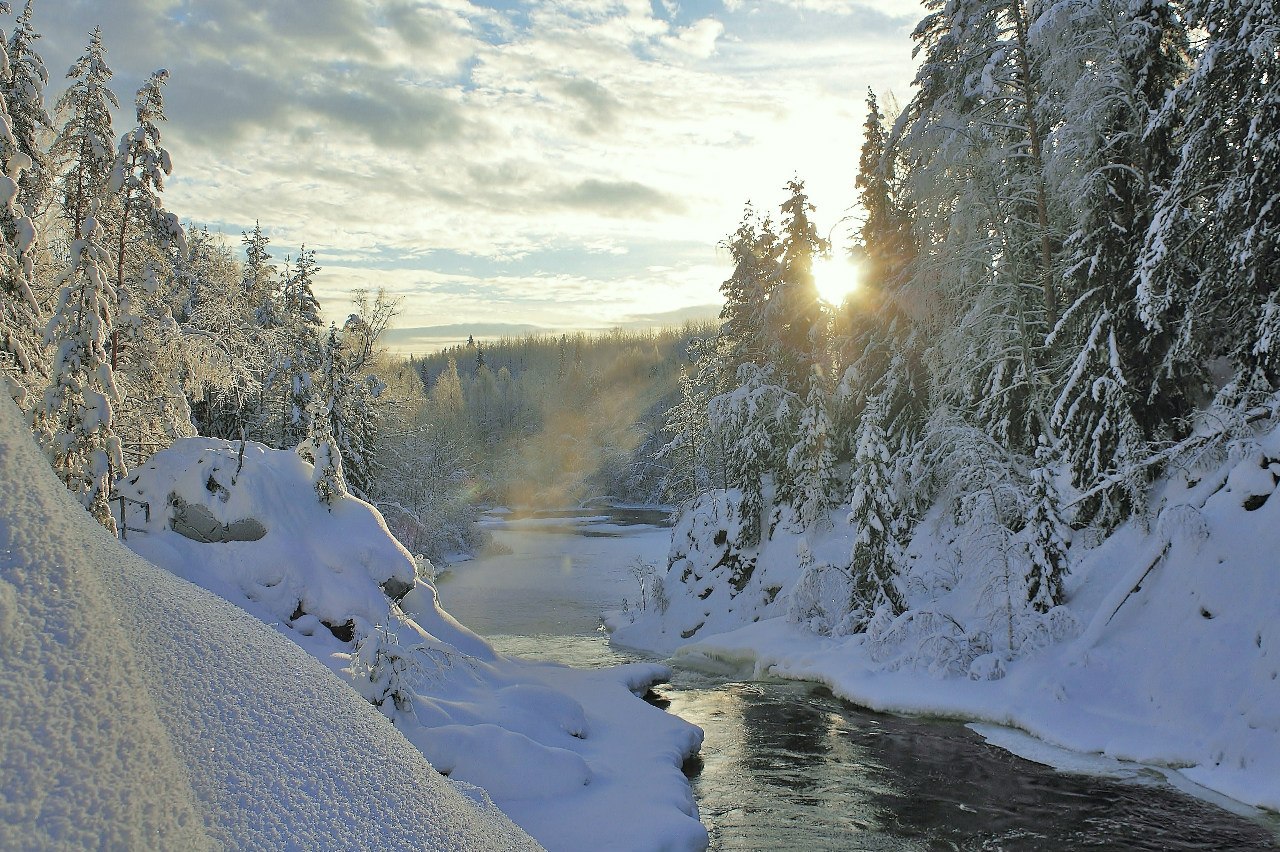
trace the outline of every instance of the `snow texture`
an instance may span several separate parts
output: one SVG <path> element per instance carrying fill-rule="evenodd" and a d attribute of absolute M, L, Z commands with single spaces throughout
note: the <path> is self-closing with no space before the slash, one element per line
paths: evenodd
<path fill-rule="evenodd" d="M 134 556 L 90 518 L 52 474 L 9 399 L 0 397 L 0 633 L 6 649 L 0 657 L 0 849 L 157 848 L 315 849 L 328 848 L 534 849 L 538 847 L 474 790 L 465 790 L 441 777 L 380 714 L 294 645 L 228 603 Z"/>
<path fill-rule="evenodd" d="M 724 544 L 731 524 L 715 523 L 708 503 L 702 517 L 677 523 L 668 572 L 659 577 L 668 598 L 665 608 L 609 614 L 613 642 L 670 653 L 691 661 L 701 656 L 750 667 L 757 675 L 818 680 L 848 700 L 875 710 L 962 718 L 1015 728 L 1057 747 L 1165 768 L 1199 786 L 1263 809 L 1280 810 L 1280 577 L 1274 557 L 1280 549 L 1280 431 L 1238 443 L 1218 464 L 1190 473 L 1176 472 L 1157 485 L 1151 529 L 1133 520 L 1092 549 L 1073 547 L 1071 572 L 1066 578 L 1066 604 L 1043 614 L 1006 607 L 999 567 L 982 570 L 977 561 L 993 556 L 963 538 L 967 533 L 938 508 L 922 521 L 908 549 L 907 614 L 854 635 L 823 636 L 785 617 L 807 563 L 839 565 L 854 532 L 847 526 L 806 540 L 779 527 L 757 550 L 731 554 Z M 727 558 L 756 566 L 739 590 L 723 573 Z"/>
<path fill-rule="evenodd" d="M 416 562 L 388 531 L 379 512 L 351 495 L 336 495 L 326 505 L 312 487 L 312 466 L 291 451 L 272 450 L 258 444 L 192 437 L 156 454 L 120 484 L 120 492 L 136 502 L 125 515 L 129 546 L 154 563 L 212 591 L 249 613 L 238 620 L 274 628 L 352 687 L 351 701 L 375 703 L 440 774 L 483 790 L 518 825 L 551 850 L 702 849 L 708 843 L 681 763 L 701 746 L 701 730 L 637 698 L 651 685 L 670 676 L 667 667 L 640 663 L 589 672 L 506 658 L 440 608 L 433 584 L 414 577 Z M 183 657 L 182 648 L 160 654 Z"/>

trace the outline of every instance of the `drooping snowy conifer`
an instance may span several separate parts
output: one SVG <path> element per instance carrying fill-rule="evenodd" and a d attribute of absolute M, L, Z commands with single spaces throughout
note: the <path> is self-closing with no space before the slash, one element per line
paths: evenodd
<path fill-rule="evenodd" d="M 98 521 L 115 532 L 109 501 L 112 479 L 126 473 L 119 440 L 113 428 L 113 408 L 121 401 L 106 348 L 108 331 L 112 325 L 117 296 L 103 268 L 109 261 L 107 253 L 97 242 L 101 228 L 96 218 L 97 203 L 90 205 L 90 215 L 78 230 L 83 236 L 72 242 L 68 267 L 57 282 L 61 289 L 57 306 L 46 330 L 46 339 L 55 349 L 49 385 L 35 414 L 35 431 L 57 474 Z"/>
<path fill-rule="evenodd" d="M 51 146 L 50 155 L 57 177 L 63 215 L 77 239 L 85 237 L 80 228 L 90 218 L 90 210 L 95 200 L 99 201 L 98 213 L 102 213 L 104 193 L 115 162 L 113 139 L 112 110 L 119 108 L 119 101 L 108 86 L 113 74 L 106 62 L 106 52 L 99 29 L 94 28 L 84 53 L 75 61 L 65 76 L 73 82 L 56 103 L 55 112 L 62 125 Z"/>
<path fill-rule="evenodd" d="M 311 409 L 308 413 L 309 435 L 297 448 L 298 455 L 313 465 L 312 481 L 319 500 L 330 507 L 336 499 L 347 495 L 348 491 L 343 468 L 343 460 L 333 429 L 333 412 L 344 383 L 341 344 L 337 328 L 331 324 L 322 352 L 322 360 L 319 368 L 317 393 L 311 399 Z"/>
<path fill-rule="evenodd" d="M 1034 466 L 1030 473 L 1027 516 L 1025 533 L 1028 562 L 1026 573 L 1026 585 L 1028 602 L 1037 612 L 1044 613 L 1064 602 L 1063 582 L 1068 570 L 1067 548 L 1069 539 L 1069 527 L 1062 518 L 1060 498 L 1054 480 L 1053 453 L 1046 439 L 1041 436 L 1037 446 Z"/>
<path fill-rule="evenodd" d="M 780 497 L 789 501 L 795 517 L 802 529 L 811 529 L 829 524 L 828 509 L 833 480 L 832 426 L 827 413 L 827 393 L 820 366 L 814 364 L 811 374 L 808 393 L 799 417 L 797 436 L 786 457 L 787 473 L 784 489 L 780 489 Z"/>
<path fill-rule="evenodd" d="M 0 106 L 0 273 L 0 386 L 6 376 L 14 380 L 13 389 L 20 398 L 25 396 L 23 378 L 32 376 L 39 368 L 37 357 L 40 341 L 38 324 L 39 307 L 32 290 L 36 230 L 24 200 L 23 179 L 34 167 L 34 160 L 24 149 L 29 142 L 24 135 L 24 121 L 37 111 L 43 114 L 42 89 L 27 78 L 41 68 L 34 53 L 17 60 L 4 57 L 4 50 L 0 50 L 0 87 L 5 95 Z M 29 4 L 18 24 L 20 29 L 29 19 Z M 24 50 L 20 41 L 17 51 Z"/>
<path fill-rule="evenodd" d="M 24 171 L 19 183 L 18 201 L 30 215 L 41 209 L 49 194 L 52 178 L 49 158 L 43 139 L 44 134 L 53 130 L 53 122 L 46 108 L 45 93 L 48 83 L 48 74 L 44 61 L 35 48 L 35 43 L 41 36 L 32 26 L 33 0 L 28 0 L 16 21 L 6 47 L 9 75 L 3 87 L 10 128 L 16 149 L 31 160 L 32 165 Z"/>
<path fill-rule="evenodd" d="M 900 546 L 895 534 L 898 522 L 895 495 L 889 476 L 890 457 L 882 426 L 884 415 L 883 401 L 877 397 L 869 401 L 860 425 L 854 462 L 853 483 L 849 520 L 855 531 L 849 571 L 852 583 L 848 632 L 862 632 L 879 612 L 895 617 L 905 611 L 905 602 L 898 585 L 900 566 Z"/>
<path fill-rule="evenodd" d="M 810 371 L 824 345 L 827 319 L 818 295 L 812 270 L 814 257 L 827 251 L 830 245 L 819 233 L 811 217 L 814 208 L 805 192 L 803 181 L 796 179 L 787 183 L 788 198 L 782 204 L 783 217 L 778 280 L 771 290 L 765 316 L 765 326 L 772 349 L 771 358 L 780 379 L 787 389 L 798 395 L 807 393 Z"/>
<path fill-rule="evenodd" d="M 1273 0 L 1187 0 L 1184 5 L 1192 31 L 1204 34 L 1199 55 L 1190 74 L 1167 101 L 1153 126 L 1156 131 L 1171 126 L 1179 133 L 1180 157 L 1172 178 L 1158 199 L 1140 263 L 1138 292 L 1141 317 L 1152 330 L 1169 330 L 1173 341 L 1162 366 L 1169 373 L 1197 370 L 1217 356 L 1229 356 L 1237 374 L 1225 390 L 1225 403 L 1247 403 L 1280 387 L 1280 201 L 1280 13 Z"/>
<path fill-rule="evenodd" d="M 1168 180 L 1175 152 L 1166 134 L 1147 134 L 1149 118 L 1186 70 L 1186 29 L 1169 4 L 1148 0 L 1126 4 L 1089 0 L 1062 0 L 1045 13 L 1038 29 L 1047 45 L 1045 68 L 1060 104 L 1047 169 L 1074 223 L 1060 260 L 1066 308 L 1051 341 L 1061 367 L 1051 421 L 1079 489 L 1089 489 L 1105 476 L 1113 476 L 1117 485 L 1079 505 L 1077 521 L 1097 520 L 1106 529 L 1124 520 L 1140 506 L 1146 474 L 1137 464 L 1160 421 L 1187 413 L 1187 388 L 1155 372 L 1167 339 L 1146 329 L 1138 316 L 1134 272 L 1149 223 L 1152 189 Z"/>

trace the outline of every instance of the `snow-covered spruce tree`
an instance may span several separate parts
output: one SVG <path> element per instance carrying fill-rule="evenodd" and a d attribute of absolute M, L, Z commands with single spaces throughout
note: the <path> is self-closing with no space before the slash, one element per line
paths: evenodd
<path fill-rule="evenodd" d="M 53 123 L 45 104 L 45 93 L 48 83 L 48 73 L 42 58 L 35 48 L 35 42 L 41 37 L 32 24 L 33 0 L 27 0 L 6 45 L 8 76 L 3 88 L 10 129 L 16 149 L 31 159 L 31 166 L 24 171 L 20 179 L 17 199 L 29 216 L 34 216 L 42 210 L 48 198 L 52 181 L 51 165 L 42 137 L 53 130 Z"/>
<path fill-rule="evenodd" d="M 787 478 L 791 485 L 791 507 L 800 528 L 806 530 L 828 525 L 830 521 L 828 510 L 834 481 L 832 443 L 832 426 L 827 413 L 827 392 L 821 366 L 816 364 L 812 367 L 808 392 L 799 417 L 797 438 L 786 455 Z"/>
<path fill-rule="evenodd" d="M 827 319 L 815 286 L 812 268 L 814 256 L 826 252 L 830 245 L 819 233 L 810 215 L 814 209 L 805 192 L 803 180 L 794 179 L 786 185 L 788 197 L 782 204 L 783 217 L 778 279 L 770 291 L 765 314 L 766 335 L 772 349 L 771 360 L 782 383 L 791 392 L 800 395 L 807 393 L 811 366 L 818 362 L 824 346 Z"/>
<path fill-rule="evenodd" d="M 1061 121 L 1052 133 L 1046 167 L 1074 227 L 1059 258 L 1066 308 L 1050 342 L 1058 363 L 1052 425 L 1065 453 L 1076 487 L 1086 491 L 1107 475 L 1117 484 L 1077 505 L 1076 523 L 1098 521 L 1105 530 L 1113 527 L 1141 507 L 1147 474 L 1138 464 L 1150 439 L 1159 436 L 1166 421 L 1189 412 L 1186 386 L 1155 374 L 1165 336 L 1149 332 L 1138 316 L 1134 272 L 1150 220 L 1152 191 L 1168 179 L 1176 155 L 1165 134 L 1146 134 L 1147 123 L 1186 70 L 1186 29 L 1170 4 L 1152 0 L 1123 4 L 1094 0 L 1061 0 L 1043 14 L 1036 30 L 1047 47 L 1044 66 Z"/>
<path fill-rule="evenodd" d="M 707 353 L 709 359 L 699 367 L 711 370 L 706 377 L 713 394 L 727 390 L 736 384 L 738 368 L 747 363 L 763 366 L 769 359 L 772 349 L 766 337 L 765 312 L 771 293 L 779 281 L 781 244 L 767 218 L 762 220 L 748 203 L 739 227 L 726 243 L 734 263 L 733 273 L 719 287 L 725 302 L 720 313 L 721 324 L 714 341 Z"/>
<path fill-rule="evenodd" d="M 1219 396 L 1223 403 L 1248 405 L 1280 388 L 1280 193 L 1280 11 L 1273 0 L 1185 0 L 1190 29 L 1203 38 L 1191 73 L 1168 99 L 1153 126 L 1157 130 L 1173 125 L 1181 155 L 1173 176 L 1158 199 L 1140 263 L 1138 292 L 1141 317 L 1151 330 L 1170 330 L 1173 340 L 1162 367 L 1166 373 L 1192 372 L 1219 355 L 1231 358 L 1235 375 Z"/>
<path fill-rule="evenodd" d="M 15 61 L 4 58 L 0 50 L 0 87 L 5 95 L 0 105 L 0 238 L 3 244 L 0 248 L 0 385 L 9 377 L 17 397 L 25 397 L 26 387 L 40 368 L 38 357 L 40 338 L 38 327 L 39 307 L 32 290 L 36 232 L 22 188 L 24 177 L 33 167 L 33 159 L 25 152 L 22 120 L 35 110 L 43 111 L 41 87 L 29 85 L 23 74 L 32 70 L 31 60 Z M 29 18 L 29 5 L 18 25 Z"/>
<path fill-rule="evenodd" d="M 162 88 L 169 75 L 164 69 L 153 73 L 135 95 L 136 126 L 121 136 L 107 191 L 119 213 L 112 236 L 115 259 L 114 277 L 121 308 L 110 338 L 109 353 L 128 405 L 117 411 L 118 430 L 143 456 L 192 431 L 190 410 L 181 379 L 188 372 L 182 337 L 171 314 L 178 299 L 172 274 L 188 253 L 186 234 L 176 216 L 165 209 L 162 200 L 165 179 L 172 171 L 171 155 L 162 147 L 159 123 L 165 120 Z"/>
<path fill-rule="evenodd" d="M 1029 477 L 1025 539 L 1027 553 L 1026 586 L 1028 602 L 1037 612 L 1044 613 L 1064 602 L 1064 578 L 1068 571 L 1067 550 L 1071 531 L 1061 515 L 1061 503 L 1054 479 L 1055 472 L 1054 453 L 1043 435 L 1038 441 L 1034 465 Z"/>
<path fill-rule="evenodd" d="M 707 405 L 710 432 L 723 457 L 724 486 L 742 491 L 741 509 L 743 541 L 736 543 L 744 548 L 756 546 L 765 534 L 765 516 L 773 507 L 766 505 L 766 488 L 771 496 L 779 474 L 785 466 L 784 450 L 794 433 L 795 412 L 799 407 L 800 399 L 778 383 L 773 368 L 748 363 L 739 366 L 736 386 L 712 398 Z"/>
<path fill-rule="evenodd" d="M 706 460 L 708 424 L 706 396 L 687 369 L 682 369 L 679 378 L 679 397 L 675 405 L 666 413 L 664 431 L 671 437 L 658 453 L 658 458 L 667 463 L 667 471 L 661 482 L 662 498 L 682 505 L 705 491 L 709 484 Z"/>
<path fill-rule="evenodd" d="M 55 349 L 49 386 L 35 412 L 34 429 L 57 474 L 100 523 L 115 533 L 109 502 L 112 478 L 125 474 L 120 442 L 113 429 L 113 407 L 120 399 L 105 346 L 117 296 L 103 268 L 109 261 L 108 253 L 97 242 L 101 228 L 96 218 L 97 203 L 90 204 L 88 217 L 77 230 L 82 235 L 71 243 L 69 266 L 56 283 L 61 289 L 57 305 L 46 331 L 46 339 Z"/>
<path fill-rule="evenodd" d="M 922 251 L 910 281 L 915 297 L 930 302 L 936 334 L 929 360 L 936 400 L 963 412 L 1001 443 L 1031 451 L 1036 436 L 1047 428 L 1047 412 L 1037 410 L 1037 401 L 1044 399 L 1043 342 L 1058 313 L 1058 296 L 1052 260 L 1061 235 L 1053 222 L 1045 183 L 1040 59 L 1028 36 L 1029 11 L 1023 0 L 929 0 L 930 12 L 914 32 L 922 65 L 916 79 L 917 92 L 895 126 L 895 142 L 913 166 L 908 195 Z"/>
<path fill-rule="evenodd" d="M 859 266 L 859 287 L 835 315 L 834 347 L 840 362 L 847 365 L 833 395 L 831 410 L 837 437 L 837 457 L 851 458 L 859 418 L 869 396 L 891 389 L 886 402 L 889 413 L 885 426 L 894 452 L 905 451 L 914 437 L 910 434 L 921 413 L 915 410 L 923 398 L 923 382 L 916 333 L 903 286 L 905 274 L 915 256 L 910 214 L 904 207 L 901 173 L 875 93 L 868 89 L 864 137 L 855 184 L 866 216 L 855 235 L 851 254 Z"/>
<path fill-rule="evenodd" d="M 303 245 L 296 264 L 291 266 L 287 258 L 283 274 L 282 299 L 282 332 L 286 338 L 288 353 L 275 369 L 276 383 L 285 387 L 284 409 L 280 418 L 281 448 L 295 445 L 309 433 L 307 414 L 312 393 L 312 374 L 319 365 L 321 343 L 320 332 L 323 326 L 319 305 L 313 290 L 313 281 L 320 268 L 316 263 L 314 253 Z"/>
<path fill-rule="evenodd" d="M 870 400 L 860 423 L 854 464 L 853 487 L 849 519 L 855 530 L 849 570 L 852 588 L 846 632 L 863 632 L 877 614 L 900 615 L 907 607 L 897 582 L 900 571 L 901 548 L 896 536 L 898 509 L 893 488 L 888 475 L 890 459 L 882 426 L 884 402 L 876 396 Z"/>
<path fill-rule="evenodd" d="M 296 450 L 299 456 L 313 465 L 312 482 L 318 497 L 327 506 L 331 506 L 336 499 L 347 495 L 348 491 L 343 468 L 343 460 L 333 428 L 333 414 L 338 398 L 343 393 L 345 382 L 342 346 L 337 328 L 332 323 L 323 346 L 317 379 L 317 391 L 311 401 L 311 409 L 306 416 L 310 432 Z"/>
<path fill-rule="evenodd" d="M 100 227 L 99 217 L 105 212 L 104 192 L 115 163 L 113 139 L 112 110 L 119 108 L 119 101 L 108 86 L 113 73 L 106 63 L 106 51 L 102 42 L 100 29 L 94 28 L 84 53 L 75 61 L 67 73 L 71 83 L 55 105 L 56 116 L 63 122 L 50 148 L 50 156 L 57 178 L 62 211 L 75 239 L 83 239 L 82 225 L 91 218 Z M 90 217 L 90 209 L 95 201 L 99 201 L 94 215 Z"/>

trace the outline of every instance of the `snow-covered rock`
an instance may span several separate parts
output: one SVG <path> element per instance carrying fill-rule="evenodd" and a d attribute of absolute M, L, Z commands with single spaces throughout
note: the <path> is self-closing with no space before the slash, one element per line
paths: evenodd
<path fill-rule="evenodd" d="M 6 649 L 0 656 L 0 849 L 159 848 L 314 849 L 329 848 L 534 849 L 534 843 L 479 794 L 443 779 L 383 716 L 292 643 L 234 606 L 134 556 L 88 516 L 66 491 L 36 449 L 13 403 L 0 394 L 0 636 Z"/>

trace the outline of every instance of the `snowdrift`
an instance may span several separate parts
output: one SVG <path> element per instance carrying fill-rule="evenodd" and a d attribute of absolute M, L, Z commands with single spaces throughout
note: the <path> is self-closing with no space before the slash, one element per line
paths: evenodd
<path fill-rule="evenodd" d="M 681 763 L 701 746 L 701 730 L 635 697 L 670 674 L 664 666 L 637 664 L 594 672 L 506 659 L 440 608 L 433 585 L 415 577 L 415 561 L 388 531 L 378 511 L 349 495 L 322 504 L 312 486 L 312 466 L 292 451 L 275 451 L 258 444 L 192 437 L 152 457 L 118 486 L 129 502 L 127 544 L 150 561 L 223 597 L 292 641 L 354 689 L 350 699 L 375 704 L 438 771 L 453 780 L 482 788 L 517 824 L 550 849 L 701 849 L 707 842 Z"/>
<path fill-rule="evenodd" d="M 444 780 L 377 711 L 294 645 L 221 599 L 150 565 L 121 546 L 74 502 L 36 449 L 13 403 L 3 396 L 0 408 L 0 638 L 6 645 L 0 660 L 0 847 L 8 849 L 169 848 L 315 849 L 346 848 L 534 849 L 538 846 L 477 794 Z"/>
<path fill-rule="evenodd" d="M 904 586 L 913 615 L 870 635 L 819 635 L 810 628 L 823 619 L 798 618 L 794 604 L 804 564 L 846 565 L 853 537 L 837 513 L 831 531 L 797 536 L 780 525 L 758 550 L 732 554 L 725 543 L 732 519 L 733 494 L 710 494 L 676 527 L 668 567 L 648 611 L 610 614 L 614 642 L 636 647 L 710 657 L 769 675 L 820 681 L 848 700 L 877 710 L 956 717 L 1017 728 L 1058 747 L 1163 767 L 1201 786 L 1254 806 L 1280 811 L 1280 546 L 1280 430 L 1235 444 L 1226 459 L 1194 473 L 1175 473 L 1159 484 L 1151 520 L 1127 524 L 1095 548 L 1073 547 L 1066 605 L 1030 627 L 1002 610 L 997 571 L 979 569 L 980 551 L 966 547 L 964 535 L 938 509 L 921 524 L 909 550 L 911 566 Z M 1020 654 L 991 662 L 990 636 L 1001 630 L 1021 636 Z M 839 597 L 838 571 L 828 591 L 811 583 L 804 595 Z"/>

